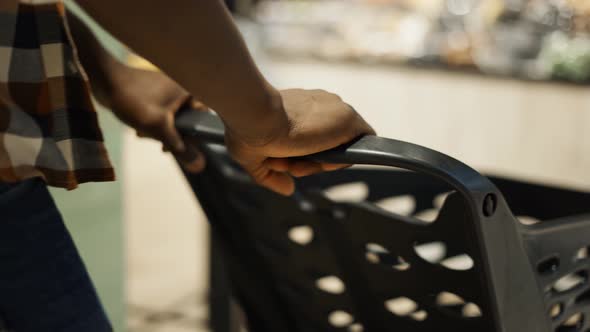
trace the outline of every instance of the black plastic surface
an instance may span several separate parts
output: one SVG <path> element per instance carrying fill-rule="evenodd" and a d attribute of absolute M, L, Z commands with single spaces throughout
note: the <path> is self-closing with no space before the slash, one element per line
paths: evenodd
<path fill-rule="evenodd" d="M 590 245 L 590 194 L 532 185 L 499 178 L 487 178 L 460 162 L 438 152 L 405 142 L 368 136 L 334 150 L 306 157 L 324 162 L 390 166 L 396 169 L 352 169 L 316 175 L 299 180 L 297 193 L 292 197 L 282 197 L 259 187 L 228 157 L 223 146 L 223 124 L 212 114 L 186 111 L 179 114 L 177 126 L 184 135 L 194 137 L 208 159 L 207 169 L 199 175 L 186 175 L 209 218 L 214 233 L 220 240 L 233 290 L 248 316 L 249 330 L 258 332 L 293 331 L 426 331 L 585 332 L 590 328 L 589 259 L 579 249 Z M 338 185 L 351 184 L 366 188 L 366 195 L 350 202 L 335 202 L 324 195 Z M 414 201 L 414 208 L 396 214 L 381 207 L 384 199 L 393 197 Z M 344 285 L 344 291 L 334 293 L 321 282 L 336 278 Z M 514 215 L 527 215 L 543 221 L 531 226 L 522 225 Z M 579 282 L 576 287 L 563 291 L 563 277 L 573 272 L 579 276 L 565 277 Z M 419 216 L 429 210 L 439 214 L 434 221 L 423 221 Z M 445 248 L 437 257 L 425 255 L 424 248 Z M 296 230 L 306 230 L 309 243 L 293 237 Z M 578 322 L 568 318 L 578 313 L 582 315 Z M 442 204 L 443 193 L 450 193 Z M 560 306 L 561 312 L 556 314 L 555 306 Z"/>

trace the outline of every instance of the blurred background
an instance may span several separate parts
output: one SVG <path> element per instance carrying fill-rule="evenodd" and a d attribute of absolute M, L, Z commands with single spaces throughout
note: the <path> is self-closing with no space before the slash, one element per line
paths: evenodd
<path fill-rule="evenodd" d="M 228 2 L 260 68 L 277 88 L 319 88 L 335 92 L 352 105 L 374 126 L 380 135 L 416 143 L 444 152 L 484 172 L 563 187 L 590 190 L 590 100 L 586 86 L 590 81 L 590 1 L 584 0 L 282 0 L 271 1 L 234 0 Z M 159 144 L 136 137 L 132 131 L 119 125 L 106 110 L 101 112 L 110 150 L 117 165 L 119 182 L 110 184 L 90 184 L 74 194 L 58 190 L 54 192 L 85 259 L 117 331 L 145 332 L 208 331 L 209 240 L 206 219 L 171 157 L 162 153 Z M 102 39 L 123 60 L 131 65 L 151 68 L 148 63 L 133 55 L 97 27 Z"/>
<path fill-rule="evenodd" d="M 433 67 L 484 73 L 490 75 L 502 75 L 534 80 L 560 80 L 579 83 L 586 83 L 590 76 L 590 2 L 578 0 L 337 0 L 333 1 L 260 1 L 253 14 L 254 19 L 262 25 L 262 35 L 265 49 L 275 54 L 291 57 L 296 56 L 320 59 L 327 61 L 348 61 L 366 63 L 408 64 L 420 67 Z"/>

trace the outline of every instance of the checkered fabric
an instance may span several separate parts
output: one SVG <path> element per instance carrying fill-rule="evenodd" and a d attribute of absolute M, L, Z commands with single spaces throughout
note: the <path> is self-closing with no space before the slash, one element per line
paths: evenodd
<path fill-rule="evenodd" d="M 0 0 L 0 182 L 14 182 L 33 177 L 43 177 L 48 185 L 72 189 L 84 182 L 114 180 L 114 174 L 105 149 L 95 110 L 92 103 L 88 80 L 77 58 L 75 48 L 68 30 L 63 3 L 59 0 Z"/>

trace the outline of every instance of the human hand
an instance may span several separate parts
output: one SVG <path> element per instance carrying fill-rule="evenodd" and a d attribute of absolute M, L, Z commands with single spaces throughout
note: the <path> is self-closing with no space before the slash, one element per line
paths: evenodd
<path fill-rule="evenodd" d="M 324 164 L 308 161 L 295 160 L 287 158 L 307 155 L 327 150 L 351 141 L 358 136 L 376 133 L 354 109 L 342 101 L 339 96 L 322 90 L 312 90 L 292 89 L 279 91 L 281 103 L 277 103 L 277 108 L 268 114 L 274 117 L 271 121 L 274 125 L 265 130 L 248 131 L 248 122 L 239 128 L 226 128 L 226 143 L 231 154 L 259 184 L 283 195 L 291 195 L 295 189 L 293 177 L 301 177 L 324 171 L 330 171 L 349 166 L 345 165 Z"/>
<path fill-rule="evenodd" d="M 205 162 L 203 155 L 195 149 L 194 145 L 186 145 L 174 126 L 174 115 L 183 106 L 188 106 L 194 109 L 206 111 L 207 107 L 201 103 L 194 100 L 185 90 L 163 73 L 128 67 L 122 65 L 117 71 L 116 78 L 111 79 L 111 84 L 108 100 L 108 105 L 119 119 L 136 130 L 138 136 L 152 138 L 162 142 L 164 151 L 169 151 L 178 159 L 185 169 L 191 172 L 199 172 L 204 168 Z"/>
<path fill-rule="evenodd" d="M 93 93 L 98 101 L 112 110 L 119 119 L 136 130 L 139 136 L 149 137 L 162 141 L 165 151 L 171 151 L 186 169 L 190 171 L 200 171 L 204 166 L 204 160 L 201 154 L 192 146 L 186 147 L 181 137 L 177 132 L 174 125 L 174 113 L 182 106 L 204 110 L 208 109 L 203 104 L 197 103 L 190 97 L 189 93 L 162 72 L 150 71 L 128 66 L 119 61 L 108 51 L 104 47 L 85 23 L 76 15 L 68 10 L 68 20 L 71 26 L 71 31 L 77 46 L 79 58 L 89 78 Z"/>

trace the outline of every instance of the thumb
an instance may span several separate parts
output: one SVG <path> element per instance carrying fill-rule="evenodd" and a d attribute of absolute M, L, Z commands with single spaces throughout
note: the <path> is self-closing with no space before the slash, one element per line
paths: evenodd
<path fill-rule="evenodd" d="M 162 135 L 161 139 L 164 147 L 170 151 L 175 154 L 181 154 L 185 152 L 186 148 L 185 144 L 181 136 L 178 132 L 175 126 L 174 119 L 174 114 L 170 112 L 166 115 L 166 119 L 162 129 Z"/>
<path fill-rule="evenodd" d="M 205 166 L 205 159 L 203 155 L 195 146 L 187 145 L 175 126 L 173 113 L 168 113 L 167 115 L 166 122 L 164 127 L 163 140 L 164 147 L 170 151 L 182 165 L 184 169 L 192 173 L 197 173 L 203 170 Z"/>

